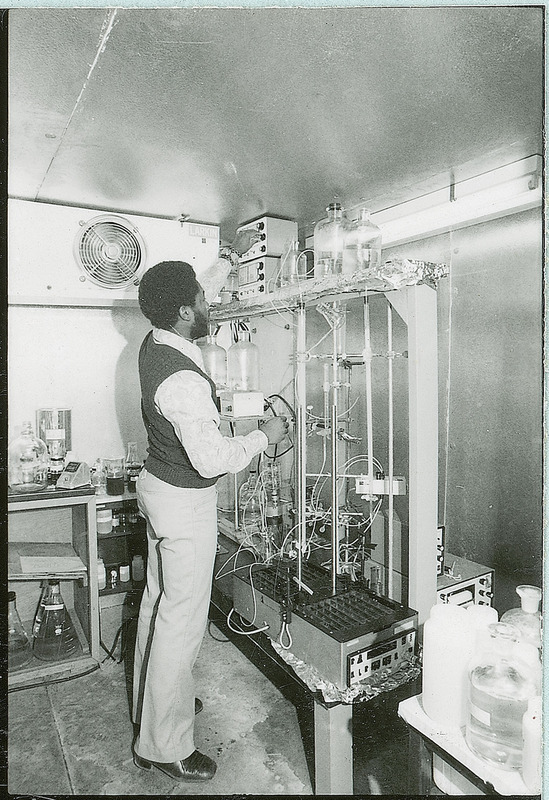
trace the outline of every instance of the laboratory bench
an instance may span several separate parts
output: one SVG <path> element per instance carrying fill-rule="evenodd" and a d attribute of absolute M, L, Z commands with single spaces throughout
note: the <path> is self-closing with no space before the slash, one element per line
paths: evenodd
<path fill-rule="evenodd" d="M 398 717 L 397 710 L 399 702 L 417 693 L 420 687 L 417 679 L 367 700 L 357 700 L 353 703 L 327 702 L 320 690 L 313 691 L 272 647 L 270 638 L 264 632 L 242 635 L 235 633 L 227 623 L 227 617 L 233 606 L 231 568 L 245 566 L 254 560 L 249 551 L 240 548 L 240 543 L 230 535 L 230 527 L 221 520 L 210 610 L 210 618 L 224 635 L 258 667 L 296 707 L 313 786 L 316 795 L 352 795 L 357 762 L 364 764 L 370 754 L 374 757 L 383 748 L 384 738 L 391 742 L 400 737 L 405 741 L 406 727 Z M 233 566 L 224 570 L 225 563 Z"/>

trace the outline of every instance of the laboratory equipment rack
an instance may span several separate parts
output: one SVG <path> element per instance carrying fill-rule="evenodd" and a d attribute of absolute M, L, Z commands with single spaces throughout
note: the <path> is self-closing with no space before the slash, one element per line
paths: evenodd
<path fill-rule="evenodd" d="M 94 490 L 90 487 L 71 490 L 49 488 L 38 492 L 8 495 L 8 587 L 16 592 L 19 615 L 30 640 L 33 620 L 40 597 L 42 580 L 59 580 L 62 595 L 79 639 L 83 652 L 77 656 L 55 662 L 43 662 L 33 658 L 29 664 L 8 675 L 8 688 L 20 687 L 81 674 L 96 666 L 100 656 L 97 574 L 96 518 Z"/>

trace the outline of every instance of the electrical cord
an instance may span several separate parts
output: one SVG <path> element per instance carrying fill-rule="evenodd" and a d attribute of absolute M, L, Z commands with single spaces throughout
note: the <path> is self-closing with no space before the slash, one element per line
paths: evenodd
<path fill-rule="evenodd" d="M 235 611 L 234 606 L 227 616 L 227 624 L 230 630 L 237 634 L 244 635 L 251 635 L 262 632 L 267 631 L 270 625 L 266 625 L 261 628 L 257 628 L 253 630 L 249 631 L 238 630 L 231 625 L 231 619 L 232 615 Z"/>

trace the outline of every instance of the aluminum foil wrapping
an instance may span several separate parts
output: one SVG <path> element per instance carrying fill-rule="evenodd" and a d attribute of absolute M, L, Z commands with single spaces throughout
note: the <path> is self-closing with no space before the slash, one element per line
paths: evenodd
<path fill-rule="evenodd" d="M 415 656 L 402 661 L 397 671 L 390 673 L 387 669 L 379 671 L 366 682 L 360 682 L 347 689 L 343 690 L 323 678 L 313 666 L 307 664 L 282 647 L 276 641 L 270 641 L 271 645 L 280 657 L 288 664 L 311 691 L 320 691 L 325 702 L 338 702 L 348 704 L 370 700 L 382 693 L 387 692 L 414 680 L 418 677 L 421 671 L 421 661 Z"/>

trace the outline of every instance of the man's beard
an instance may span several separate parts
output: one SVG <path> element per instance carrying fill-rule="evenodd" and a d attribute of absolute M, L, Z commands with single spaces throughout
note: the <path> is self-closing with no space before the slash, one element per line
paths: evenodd
<path fill-rule="evenodd" d="M 207 315 L 197 312 L 195 312 L 195 317 L 190 333 L 191 340 L 195 341 L 194 340 L 205 337 L 208 333 L 208 320 Z"/>

